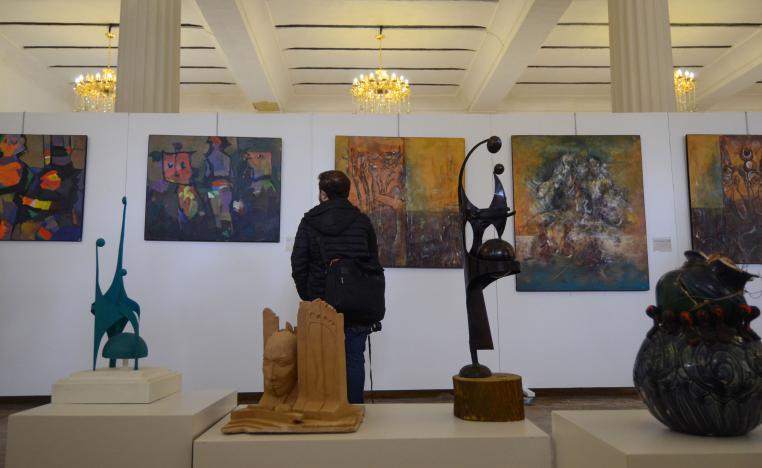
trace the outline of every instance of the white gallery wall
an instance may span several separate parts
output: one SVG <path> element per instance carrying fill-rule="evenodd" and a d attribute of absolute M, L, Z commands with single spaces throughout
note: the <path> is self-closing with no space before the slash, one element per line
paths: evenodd
<path fill-rule="evenodd" d="M 289 247 L 302 214 L 317 203 L 317 174 L 333 167 L 335 135 L 463 137 L 468 148 L 495 133 L 503 139 L 503 150 L 492 156 L 483 148 L 472 158 L 466 178 L 470 199 L 485 207 L 492 196 L 491 167 L 500 162 L 507 168 L 501 178 L 512 199 L 510 135 L 629 134 L 641 135 L 651 290 L 643 292 L 516 292 L 514 278 L 501 279 L 484 291 L 496 350 L 480 352 L 480 359 L 494 370 L 522 374 L 527 387 L 630 387 L 633 360 L 650 323 L 643 310 L 655 301 L 653 288 L 661 274 L 682 264 L 682 251 L 690 248 L 690 234 L 684 136 L 689 133 L 762 134 L 762 113 L 693 114 L 526 113 L 490 115 L 454 114 L 367 116 L 344 114 L 45 114 L 0 113 L 0 132 L 38 134 L 87 134 L 88 149 L 83 241 L 78 243 L 0 242 L 0 396 L 49 394 L 53 381 L 90 365 L 94 324 L 89 309 L 94 296 L 96 238 L 103 237 L 108 242 L 101 252 L 101 286 L 107 289 L 113 275 L 121 216 L 121 196 L 128 196 L 125 260 L 127 294 L 142 306 L 141 331 L 150 349 L 143 365 L 169 367 L 183 372 L 184 389 L 231 388 L 242 392 L 262 390 L 261 361 L 262 350 L 261 309 L 269 306 L 285 320 L 295 321 L 298 299 L 290 276 Z M 149 134 L 208 135 L 278 137 L 283 139 L 281 234 L 279 243 L 156 242 L 143 240 L 147 147 Z M 373 370 L 375 389 L 450 389 L 452 377 L 469 359 L 462 269 L 387 269 L 387 316 L 382 333 L 373 335 Z M 672 252 L 653 251 L 653 238 L 670 238 Z M 505 237 L 513 243 L 513 226 L 510 222 Z M 749 285 L 751 292 L 762 289 L 758 280 Z M 751 303 L 762 307 L 762 300 L 751 298 Z"/>

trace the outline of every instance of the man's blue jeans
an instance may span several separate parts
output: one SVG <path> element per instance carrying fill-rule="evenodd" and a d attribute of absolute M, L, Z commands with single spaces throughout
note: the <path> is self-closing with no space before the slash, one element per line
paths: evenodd
<path fill-rule="evenodd" d="M 345 343 L 347 374 L 347 389 L 348 399 L 350 403 L 357 404 L 363 403 L 364 379 L 365 379 L 364 356 L 367 338 L 371 330 L 369 326 L 350 326 L 345 328 Z"/>

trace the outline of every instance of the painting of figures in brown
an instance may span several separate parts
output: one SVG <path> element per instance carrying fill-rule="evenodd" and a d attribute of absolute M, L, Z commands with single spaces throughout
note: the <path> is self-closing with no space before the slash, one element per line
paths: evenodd
<path fill-rule="evenodd" d="M 513 136 L 512 141 L 514 200 L 517 214 L 515 224 L 517 258 L 521 259 L 522 271 L 517 277 L 517 291 L 579 291 L 648 290 L 649 282 L 640 136 Z"/>
<path fill-rule="evenodd" d="M 349 200 L 370 217 L 377 234 L 380 260 L 385 267 L 461 268 L 462 263 L 459 245 L 459 226 L 457 198 L 457 180 L 458 170 L 464 158 L 465 140 L 457 138 L 417 138 L 336 136 L 336 168 L 345 172 L 353 183 Z"/>
<path fill-rule="evenodd" d="M 689 180 L 691 224 L 693 248 L 708 253 L 720 253 L 740 264 L 762 264 L 762 135 L 687 135 L 686 140 Z"/>

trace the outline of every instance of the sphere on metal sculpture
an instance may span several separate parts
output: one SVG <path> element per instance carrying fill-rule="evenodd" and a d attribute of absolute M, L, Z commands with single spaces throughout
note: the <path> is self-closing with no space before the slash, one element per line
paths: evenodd
<path fill-rule="evenodd" d="M 637 355 L 633 371 L 634 383 L 651 413 L 660 421 L 675 431 L 704 436 L 736 436 L 748 433 L 762 422 L 762 344 L 759 337 L 749 326 L 760 314 L 759 308 L 748 305 L 744 297 L 744 285 L 754 276 L 740 269 L 726 258 L 690 251 L 685 253 L 687 260 L 681 268 L 667 273 L 659 279 L 656 290 L 657 304 L 648 308 L 646 312 L 653 320 L 653 326 L 647 335 Z"/>
<path fill-rule="evenodd" d="M 515 252 L 513 246 L 503 239 L 496 238 L 494 239 L 490 239 L 484 242 L 477 252 L 477 257 L 481 259 L 496 261 L 511 261 L 515 259 Z"/>
<path fill-rule="evenodd" d="M 488 139 L 487 140 L 487 147 L 489 152 L 494 154 L 498 152 L 501 148 L 502 147 L 502 143 L 501 139 L 497 136 L 493 136 Z M 476 148 L 475 146 L 474 149 Z"/>

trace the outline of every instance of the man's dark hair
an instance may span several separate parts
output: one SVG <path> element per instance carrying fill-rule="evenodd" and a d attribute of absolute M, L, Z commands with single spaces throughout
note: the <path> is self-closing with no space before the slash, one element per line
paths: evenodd
<path fill-rule="evenodd" d="M 341 198 L 348 198 L 351 184 L 350 180 L 343 172 L 336 170 L 331 170 L 320 173 L 318 177 L 319 183 L 319 189 L 326 193 L 328 199 Z"/>

